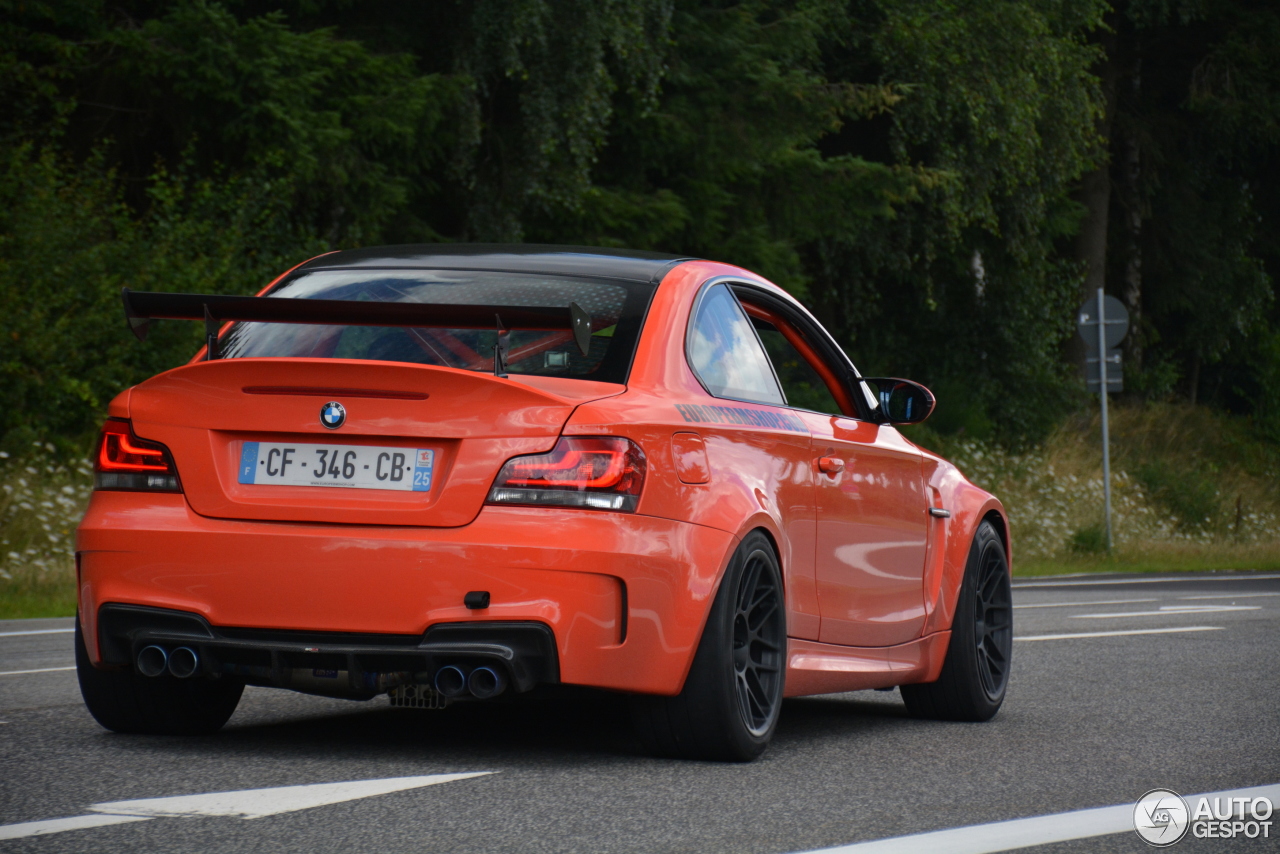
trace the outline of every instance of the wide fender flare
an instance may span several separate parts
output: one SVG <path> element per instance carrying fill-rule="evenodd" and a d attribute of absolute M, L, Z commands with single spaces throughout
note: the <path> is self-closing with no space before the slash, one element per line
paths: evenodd
<path fill-rule="evenodd" d="M 972 544 L 978 528 L 985 521 L 991 521 L 1003 541 L 1011 572 L 1012 563 L 1011 542 L 1007 514 L 1000 501 L 962 478 L 955 478 L 941 488 L 942 505 L 952 511 L 949 518 L 933 520 L 940 547 L 933 552 L 925 580 L 925 596 L 927 616 L 923 634 L 949 630 L 954 620 L 959 594 Z"/>
<path fill-rule="evenodd" d="M 722 557 L 713 581 L 703 601 L 705 605 L 700 616 L 700 623 L 697 636 L 698 640 L 687 660 L 680 681 L 680 691 L 684 685 L 706 628 L 711 609 L 718 595 L 729 565 L 741 544 L 747 536 L 756 531 L 763 531 L 770 539 L 779 562 L 784 588 L 784 602 L 786 602 L 788 580 L 785 564 L 781 555 L 780 544 L 787 542 L 780 536 L 778 524 L 769 514 L 761 512 L 748 517 L 739 528 Z"/>

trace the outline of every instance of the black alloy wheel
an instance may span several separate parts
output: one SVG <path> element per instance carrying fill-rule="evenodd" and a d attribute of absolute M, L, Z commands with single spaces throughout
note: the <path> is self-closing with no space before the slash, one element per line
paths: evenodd
<path fill-rule="evenodd" d="M 994 701 L 1002 698 L 1008 681 L 1012 642 L 1012 613 L 1011 586 L 1002 548 L 993 548 L 989 545 L 981 552 L 974 612 L 974 633 L 976 640 L 977 665 L 983 688 L 988 698 Z"/>
<path fill-rule="evenodd" d="M 736 608 L 733 624 L 733 661 L 739 710 L 748 731 L 757 738 L 769 731 L 776 719 L 780 701 L 785 630 L 782 608 L 782 595 L 772 568 L 776 564 L 771 551 L 758 547 L 746 559 L 735 598 Z"/>
<path fill-rule="evenodd" d="M 1007 557 L 1002 539 L 991 522 L 983 521 L 975 533 L 959 593 L 948 646 L 940 677 L 933 683 L 903 685 L 900 689 L 909 714 L 918 718 L 961 721 L 986 721 L 995 716 L 1003 702 L 1009 681 L 1012 647 L 1012 599 Z"/>
<path fill-rule="evenodd" d="M 757 530 L 742 540 L 722 578 L 682 692 L 674 697 L 634 696 L 632 710 L 637 733 L 650 752 L 665 757 L 727 761 L 750 761 L 763 754 L 775 730 L 781 708 L 785 678 L 786 644 L 785 596 L 779 564 L 770 539 Z"/>

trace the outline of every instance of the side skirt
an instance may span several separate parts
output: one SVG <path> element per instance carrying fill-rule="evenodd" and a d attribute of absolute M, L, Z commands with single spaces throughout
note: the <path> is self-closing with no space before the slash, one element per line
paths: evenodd
<path fill-rule="evenodd" d="M 935 681 L 940 674 L 950 637 L 949 630 L 931 634 L 911 642 L 891 647 L 867 648 L 840 646 L 793 638 L 788 638 L 788 662 L 784 696 L 793 697 L 892 687 L 899 685 Z"/>

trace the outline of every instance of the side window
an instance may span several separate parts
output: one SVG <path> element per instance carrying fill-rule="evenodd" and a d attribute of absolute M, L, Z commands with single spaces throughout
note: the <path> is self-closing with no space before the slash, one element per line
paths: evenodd
<path fill-rule="evenodd" d="M 708 391 L 714 396 L 759 403 L 782 405 L 784 401 L 768 359 L 752 326 L 732 292 L 723 284 L 713 286 L 704 294 L 691 324 L 686 345 L 690 366 Z"/>
<path fill-rule="evenodd" d="M 787 404 L 793 407 L 831 415 L 843 415 L 841 408 L 826 383 L 810 363 L 772 323 L 758 318 L 751 319 L 765 347 L 786 397 Z"/>

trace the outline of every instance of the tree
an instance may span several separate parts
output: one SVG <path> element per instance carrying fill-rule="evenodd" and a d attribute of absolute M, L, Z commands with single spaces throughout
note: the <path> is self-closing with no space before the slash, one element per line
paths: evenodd
<path fill-rule="evenodd" d="M 1264 335 L 1273 298 L 1269 268 L 1276 257 L 1274 245 L 1268 246 L 1265 206 L 1275 187 L 1276 92 L 1280 82 L 1280 58 L 1268 36 L 1280 34 L 1280 12 L 1273 4 L 1236 0 L 1176 4 L 1163 0 L 1126 0 L 1117 3 L 1098 39 L 1107 52 L 1098 67 L 1107 97 L 1108 158 L 1082 182 L 1088 213 L 1081 228 L 1080 259 L 1089 269 L 1088 290 L 1103 285 L 1125 300 L 1133 329 L 1125 344 L 1126 382 L 1138 395 L 1163 396 L 1180 384 L 1193 403 L 1210 382 L 1218 400 L 1235 385 L 1256 386 L 1260 373 L 1244 363 L 1267 349 L 1250 343 L 1253 336 Z M 1211 382 L 1204 368 L 1220 366 Z M 1236 379 L 1223 389 L 1227 373 Z M 1236 397 L 1247 411 L 1255 406 Z"/>

